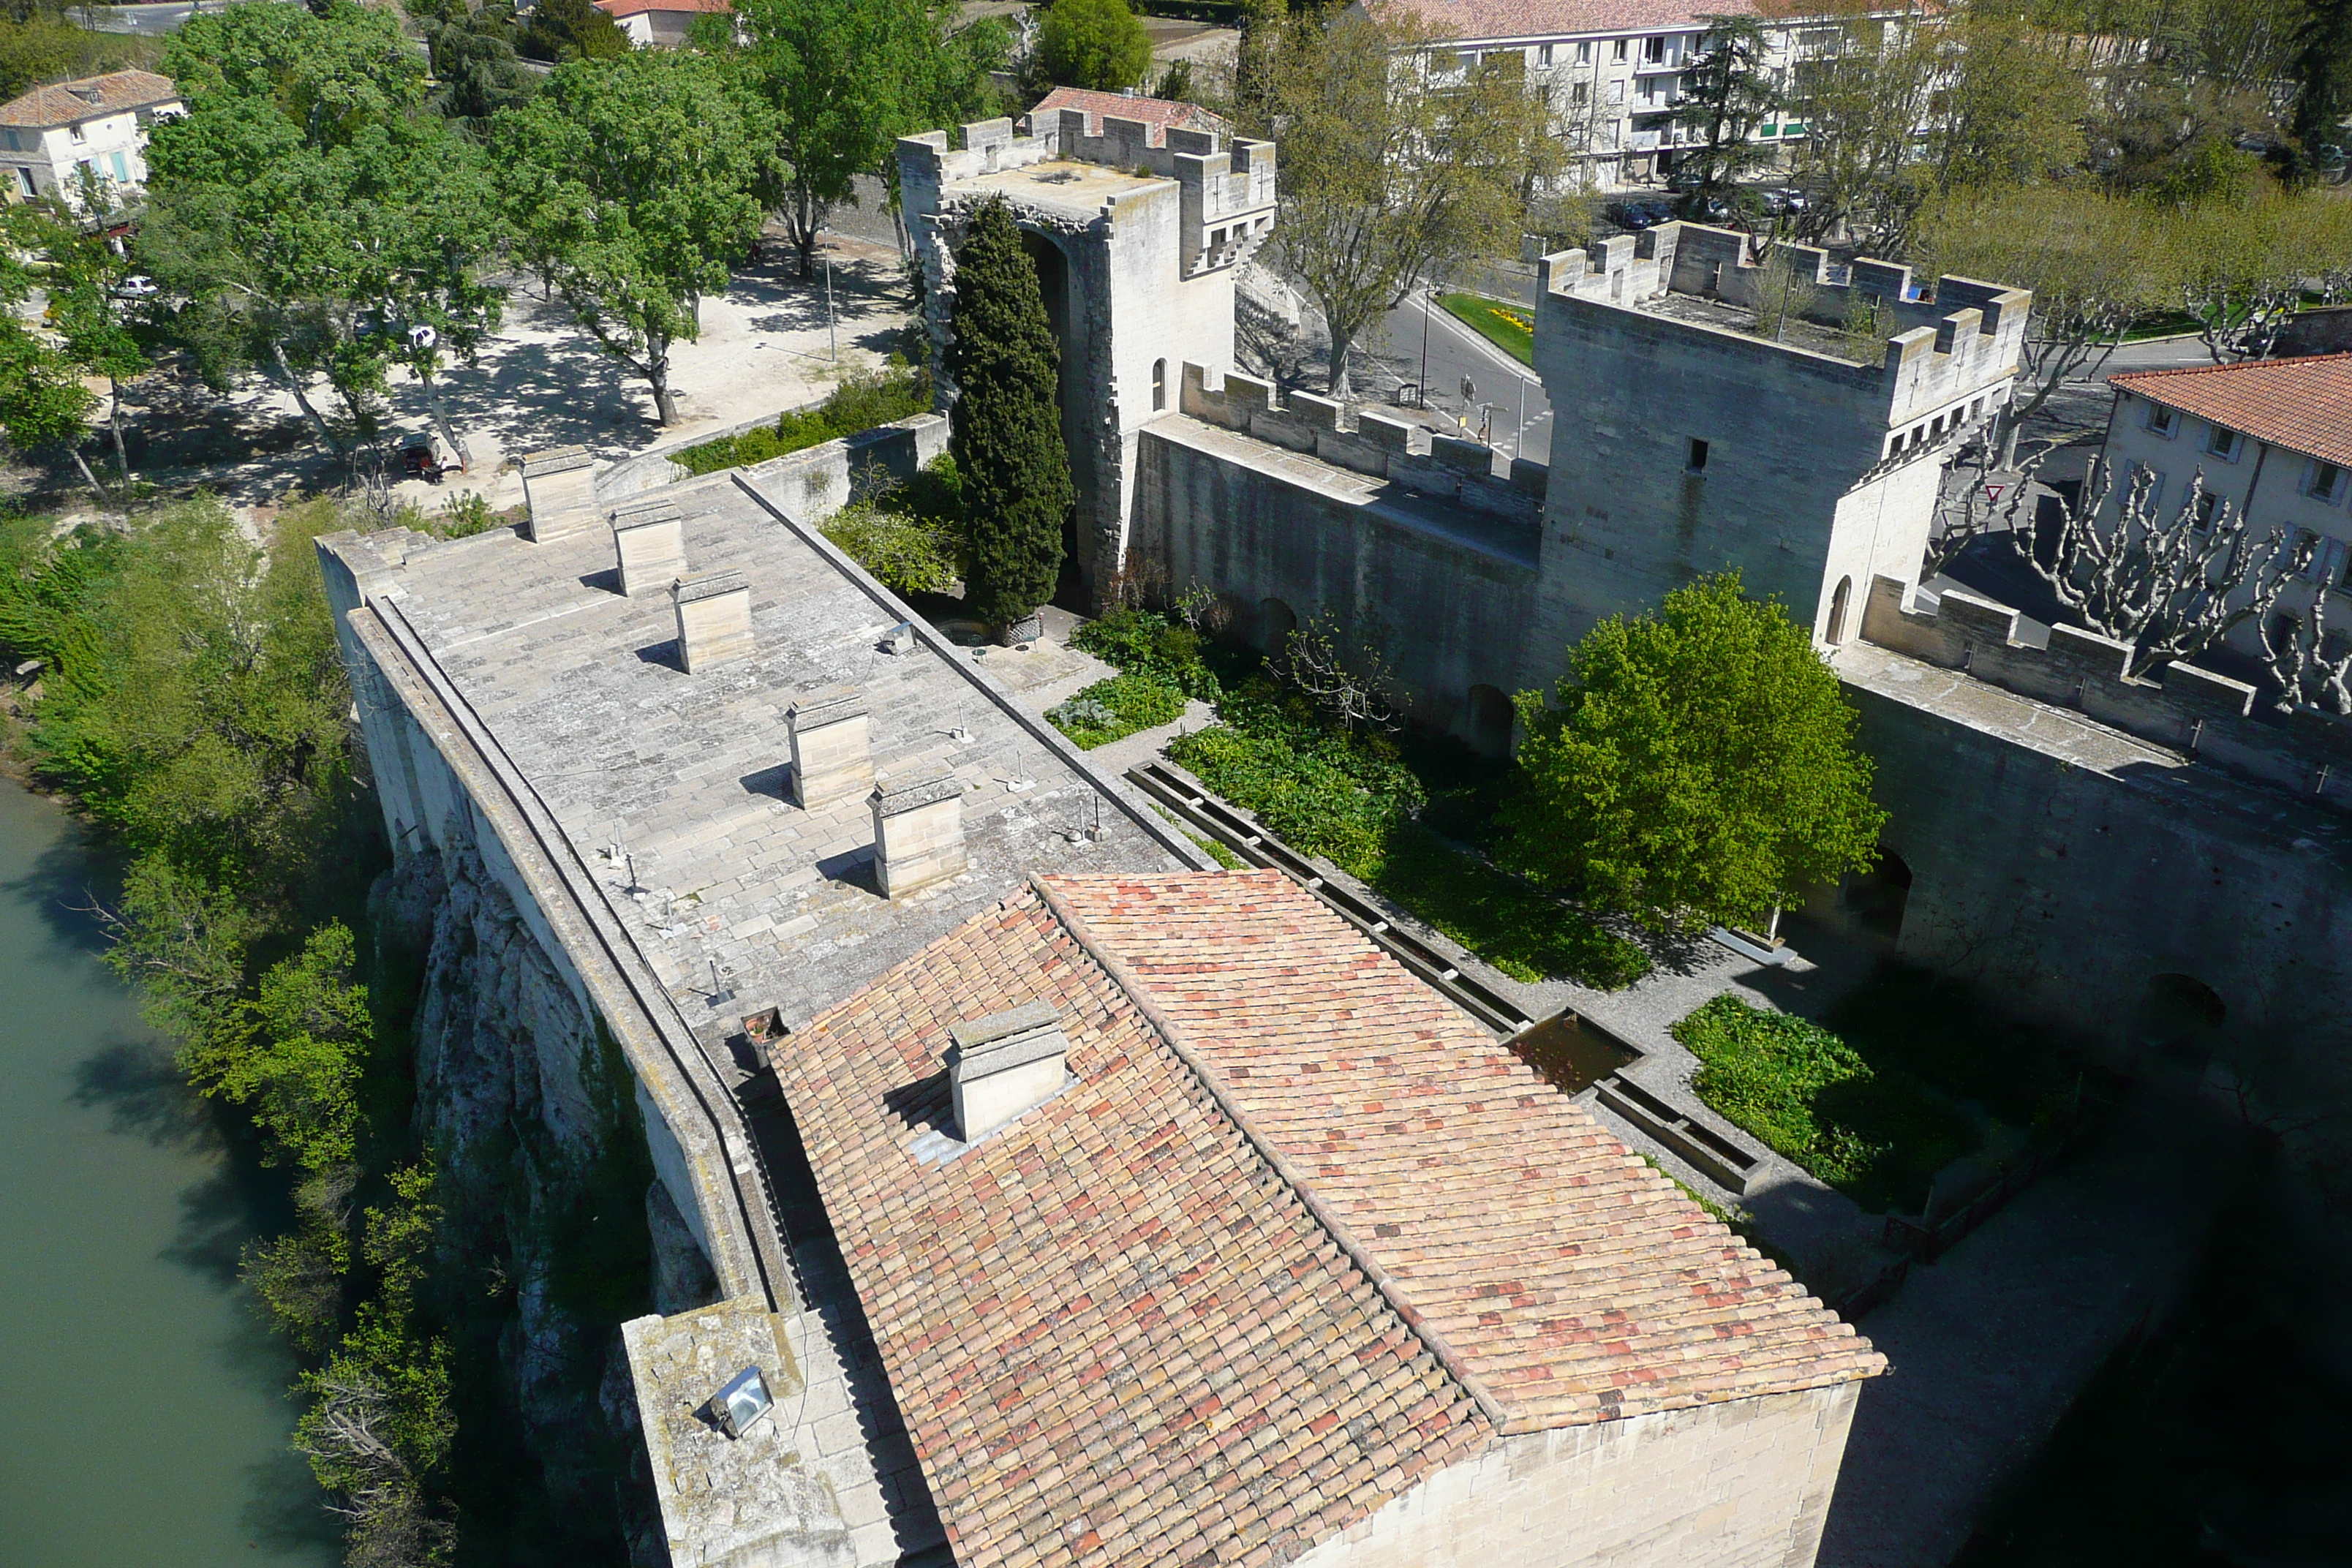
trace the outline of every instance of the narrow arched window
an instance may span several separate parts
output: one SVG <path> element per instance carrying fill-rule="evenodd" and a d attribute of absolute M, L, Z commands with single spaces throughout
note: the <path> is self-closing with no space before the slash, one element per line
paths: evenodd
<path fill-rule="evenodd" d="M 1166 377 L 1167 363 L 1164 358 L 1155 362 L 1152 372 L 1152 385 L 1151 405 L 1153 411 L 1160 411 L 1166 407 Z"/>

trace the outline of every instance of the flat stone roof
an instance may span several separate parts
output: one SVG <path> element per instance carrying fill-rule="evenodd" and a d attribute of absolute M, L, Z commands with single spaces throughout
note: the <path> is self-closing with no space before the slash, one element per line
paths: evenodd
<path fill-rule="evenodd" d="M 900 654 L 881 646 L 908 612 L 811 530 L 804 534 L 723 473 L 660 491 L 681 513 L 690 574 L 739 571 L 750 585 L 754 654 L 690 676 L 677 665 L 676 613 L 668 593 L 620 595 L 611 530 L 602 525 L 543 544 L 504 530 L 453 542 L 381 533 L 338 543 L 375 599 L 389 599 L 610 889 L 631 938 L 698 1034 L 715 1044 L 771 1006 L 795 1026 L 1020 887 L 1030 871 L 1177 869 L 1172 833 L 929 627 Z M 793 703 L 849 691 L 867 704 L 875 770 L 908 780 L 948 772 L 961 784 L 969 868 L 950 882 L 891 901 L 876 889 L 871 812 L 865 795 L 810 812 L 785 798 L 790 748 L 784 713 Z M 1099 816 L 1099 840 L 1082 837 Z"/>
<path fill-rule="evenodd" d="M 998 171 L 951 182 L 946 189 L 957 193 L 974 191 L 1003 195 L 1018 202 L 1091 217 L 1106 204 L 1131 192 L 1174 182 L 1159 174 L 1140 176 L 1113 166 L 1073 160 L 1051 160 L 1013 169 Z"/>

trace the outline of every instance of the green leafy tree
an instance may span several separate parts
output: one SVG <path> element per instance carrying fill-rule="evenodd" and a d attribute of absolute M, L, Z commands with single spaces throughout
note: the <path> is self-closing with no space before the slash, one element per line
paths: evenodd
<path fill-rule="evenodd" d="M 312 1405 L 296 1423 L 295 1447 L 306 1456 L 320 1484 L 341 1500 L 337 1509 L 351 1527 L 346 1561 L 426 1568 L 446 1563 L 455 1552 L 456 1531 L 445 1512 L 429 1500 L 424 1486 L 446 1459 L 457 1431 L 451 1402 L 451 1345 L 423 1322 L 416 1300 L 439 1212 L 433 1199 L 435 1173 L 429 1163 L 392 1173 L 393 1203 L 365 1213 L 362 1252 L 379 1281 L 374 1295 L 360 1306 L 352 1327 L 323 1365 L 299 1380 Z"/>
<path fill-rule="evenodd" d="M 299 954 L 274 965 L 262 978 L 247 1027 L 227 1037 L 192 1042 L 183 1055 L 184 1070 L 203 1091 L 247 1109 L 269 1141 L 269 1158 L 289 1160 L 313 1173 L 354 1159 L 360 1114 L 356 1093 L 373 1037 L 365 987 L 350 980 L 357 960 L 353 935 L 341 921 L 331 921 L 310 934 Z"/>
<path fill-rule="evenodd" d="M 73 25 L 54 15 L 28 14 L 20 20 L 0 20 L 0 101 L 17 96 L 42 82 L 84 77 L 132 67 L 151 68 L 161 48 L 157 39 L 95 32 Z"/>
<path fill-rule="evenodd" d="M 492 144 L 520 252 L 563 298 L 576 323 L 604 353 L 649 383 L 660 424 L 674 423 L 678 412 L 668 377 L 672 345 L 697 337 L 700 299 L 726 287 L 730 261 L 745 254 L 758 231 L 761 210 L 752 192 L 761 148 L 772 131 L 728 84 L 716 62 L 698 55 L 642 50 L 615 59 L 587 59 L 562 66 L 526 107 L 502 113 L 492 124 Z"/>
<path fill-rule="evenodd" d="M 499 110 L 516 107 L 528 100 L 540 79 L 520 63 L 517 44 L 521 33 L 510 0 L 498 0 L 469 12 L 462 0 L 450 0 L 436 11 L 422 6 L 411 8 L 424 27 L 438 87 L 432 99 L 439 111 L 478 133 Z"/>
<path fill-rule="evenodd" d="M 2295 93 L 2290 123 L 2302 166 L 2306 169 L 2325 159 L 2340 164 L 2352 133 L 2347 131 L 2347 121 L 2352 121 L 2352 0 L 2313 0 L 2294 41 L 2293 68 Z"/>
<path fill-rule="evenodd" d="M 51 266 L 47 277 L 48 319 L 67 359 L 88 375 L 105 379 L 109 389 L 107 417 L 121 481 L 131 476 L 122 415 L 122 384 L 143 374 L 150 367 L 140 328 L 120 288 L 134 268 L 131 258 L 107 240 L 106 231 L 129 218 L 110 184 L 84 175 L 81 213 L 99 217 L 95 226 L 58 215 L 52 222 L 36 218 L 36 231 L 25 237 L 45 251 Z"/>
<path fill-rule="evenodd" d="M 1040 26 L 1037 44 L 1038 65 L 1051 84 L 1112 92 L 1136 85 L 1143 79 L 1150 66 L 1150 44 L 1147 33 L 1127 0 L 1053 0 Z"/>
<path fill-rule="evenodd" d="M 832 208 L 856 201 L 854 179 L 862 174 L 895 183 L 897 138 L 973 117 L 990 100 L 987 72 L 1002 66 L 1009 41 L 1001 25 L 989 20 L 952 32 L 953 10 L 932 0 L 740 0 L 733 17 L 749 40 L 738 59 L 743 79 L 774 130 L 774 145 L 759 190 L 764 206 L 782 213 L 803 279 L 812 277 L 816 239 Z"/>
<path fill-rule="evenodd" d="M 12 318 L 0 327 L 0 426 L 11 447 L 29 456 L 54 450 L 68 454 L 89 485 L 102 499 L 107 493 L 79 450 L 96 399 L 80 382 L 79 368 L 58 345 Z"/>
<path fill-rule="evenodd" d="M 1281 145 L 1280 211 L 1272 246 L 1285 269 L 1301 282 L 1324 318 L 1330 343 L 1327 391 L 1348 395 L 1351 349 L 1415 286 L 1520 229 L 1528 192 L 1548 183 L 1561 155 L 1540 96 L 1528 91 L 1523 77 L 1497 64 L 1457 74 L 1449 50 L 1433 53 L 1428 29 L 1402 12 L 1383 7 L 1375 14 L 1306 12 L 1284 25 L 1276 48 L 1251 39 L 1243 63 L 1254 62 L 1242 124 L 1254 134 L 1276 136 Z"/>
<path fill-rule="evenodd" d="M 543 61 L 562 62 L 577 59 L 614 59 L 632 52 L 632 45 L 613 18 L 588 0 L 542 0 L 534 9 L 518 46 L 520 53 Z"/>
<path fill-rule="evenodd" d="M 1707 198 L 1734 198 L 1738 181 L 1774 162 L 1778 149 L 1755 138 L 1758 126 L 1779 110 L 1781 96 L 1766 58 L 1767 48 L 1760 24 L 1753 16 L 1707 16 L 1700 53 L 1680 79 L 1686 103 L 1675 115 L 1675 123 L 1692 133 L 1697 143 L 1683 155 L 1683 168 L 1696 167 L 1700 183 L 1690 197 L 1690 216 L 1705 217 Z"/>
<path fill-rule="evenodd" d="M 1774 908 L 1800 901 L 1810 887 L 1871 865 L 1885 814 L 1870 799 L 1872 763 L 1852 744 L 1856 716 L 1809 637 L 1778 605 L 1746 598 L 1737 572 L 1703 578 L 1667 595 L 1658 615 L 1602 621 L 1575 648 L 1549 704 L 1535 691 L 1517 699 L 1524 733 L 1513 794 L 1500 812 L 1507 858 L 1527 873 L 1662 932 L 1693 933 L 1712 923 L 1758 921 Z"/>
<path fill-rule="evenodd" d="M 982 619 L 1008 626 L 1025 618 L 1053 595 L 1064 553 L 1063 528 L 1075 499 L 1057 399 L 1058 350 L 1044 306 L 1036 272 L 1006 203 L 994 198 L 977 206 L 955 260 L 956 305 L 946 365 L 960 394 L 952 406 L 950 447 L 969 521 L 970 564 L 966 602 Z"/>
<path fill-rule="evenodd" d="M 190 20 L 168 55 L 189 100 L 189 115 L 157 125 L 151 142 L 150 218 L 138 241 L 142 263 L 183 301 L 162 322 L 216 385 L 253 369 L 286 390 L 322 445 L 339 456 L 374 439 L 389 370 L 405 355 L 408 329 L 421 321 L 462 342 L 494 330 L 501 294 L 475 277 L 501 237 L 481 153 L 424 106 L 424 67 L 387 16 L 339 0 L 321 16 L 289 6 L 247 5 Z M 341 420 L 331 424 L 310 396 L 320 377 L 340 403 Z"/>

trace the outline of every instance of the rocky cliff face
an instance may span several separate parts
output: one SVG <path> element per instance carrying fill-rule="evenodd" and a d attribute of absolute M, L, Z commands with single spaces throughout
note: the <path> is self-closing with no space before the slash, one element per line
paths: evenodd
<path fill-rule="evenodd" d="M 625 1538 L 637 1562 L 667 1562 L 644 1462 L 618 1323 L 647 1310 L 674 1311 L 714 1299 L 716 1281 L 653 1171 L 627 1067 L 612 1037 L 581 1003 L 471 842 L 453 834 L 447 850 L 415 856 L 379 882 L 372 900 L 380 942 L 422 967 L 414 1026 L 416 1131 L 436 1158 L 443 1222 L 435 1273 L 462 1342 L 488 1347 L 547 1488 L 549 1511 L 583 1555 L 605 1556 Z"/>

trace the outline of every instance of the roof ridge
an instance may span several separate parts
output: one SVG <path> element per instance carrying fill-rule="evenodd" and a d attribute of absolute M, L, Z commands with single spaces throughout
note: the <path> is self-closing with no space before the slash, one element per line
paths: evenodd
<path fill-rule="evenodd" d="M 1032 872 L 1027 880 L 1052 916 L 1121 991 L 1147 1024 L 1212 1098 L 1220 1111 L 1285 1184 L 1411 1332 L 1475 1405 L 1498 1434 L 1514 1431 L 1513 1419 L 1439 1329 L 1407 1297 L 1401 1283 L 1379 1263 L 1349 1226 L 1312 1189 L 1302 1172 L 1264 1133 L 1189 1040 L 1188 1031 L 1157 1005 L 1141 976 L 1100 940 L 1071 904 L 1054 890 L 1042 874 Z M 1529 1421 L 1528 1430 L 1540 1426 L 1540 1421 Z"/>
<path fill-rule="evenodd" d="M 2193 365 L 2119 372 L 2108 376 L 2110 382 L 2199 375 L 2305 364 L 2325 361 L 2352 360 L 2352 351 L 2338 350 L 2331 353 L 2287 356 L 2273 359 L 2243 360 L 2225 364 Z"/>

